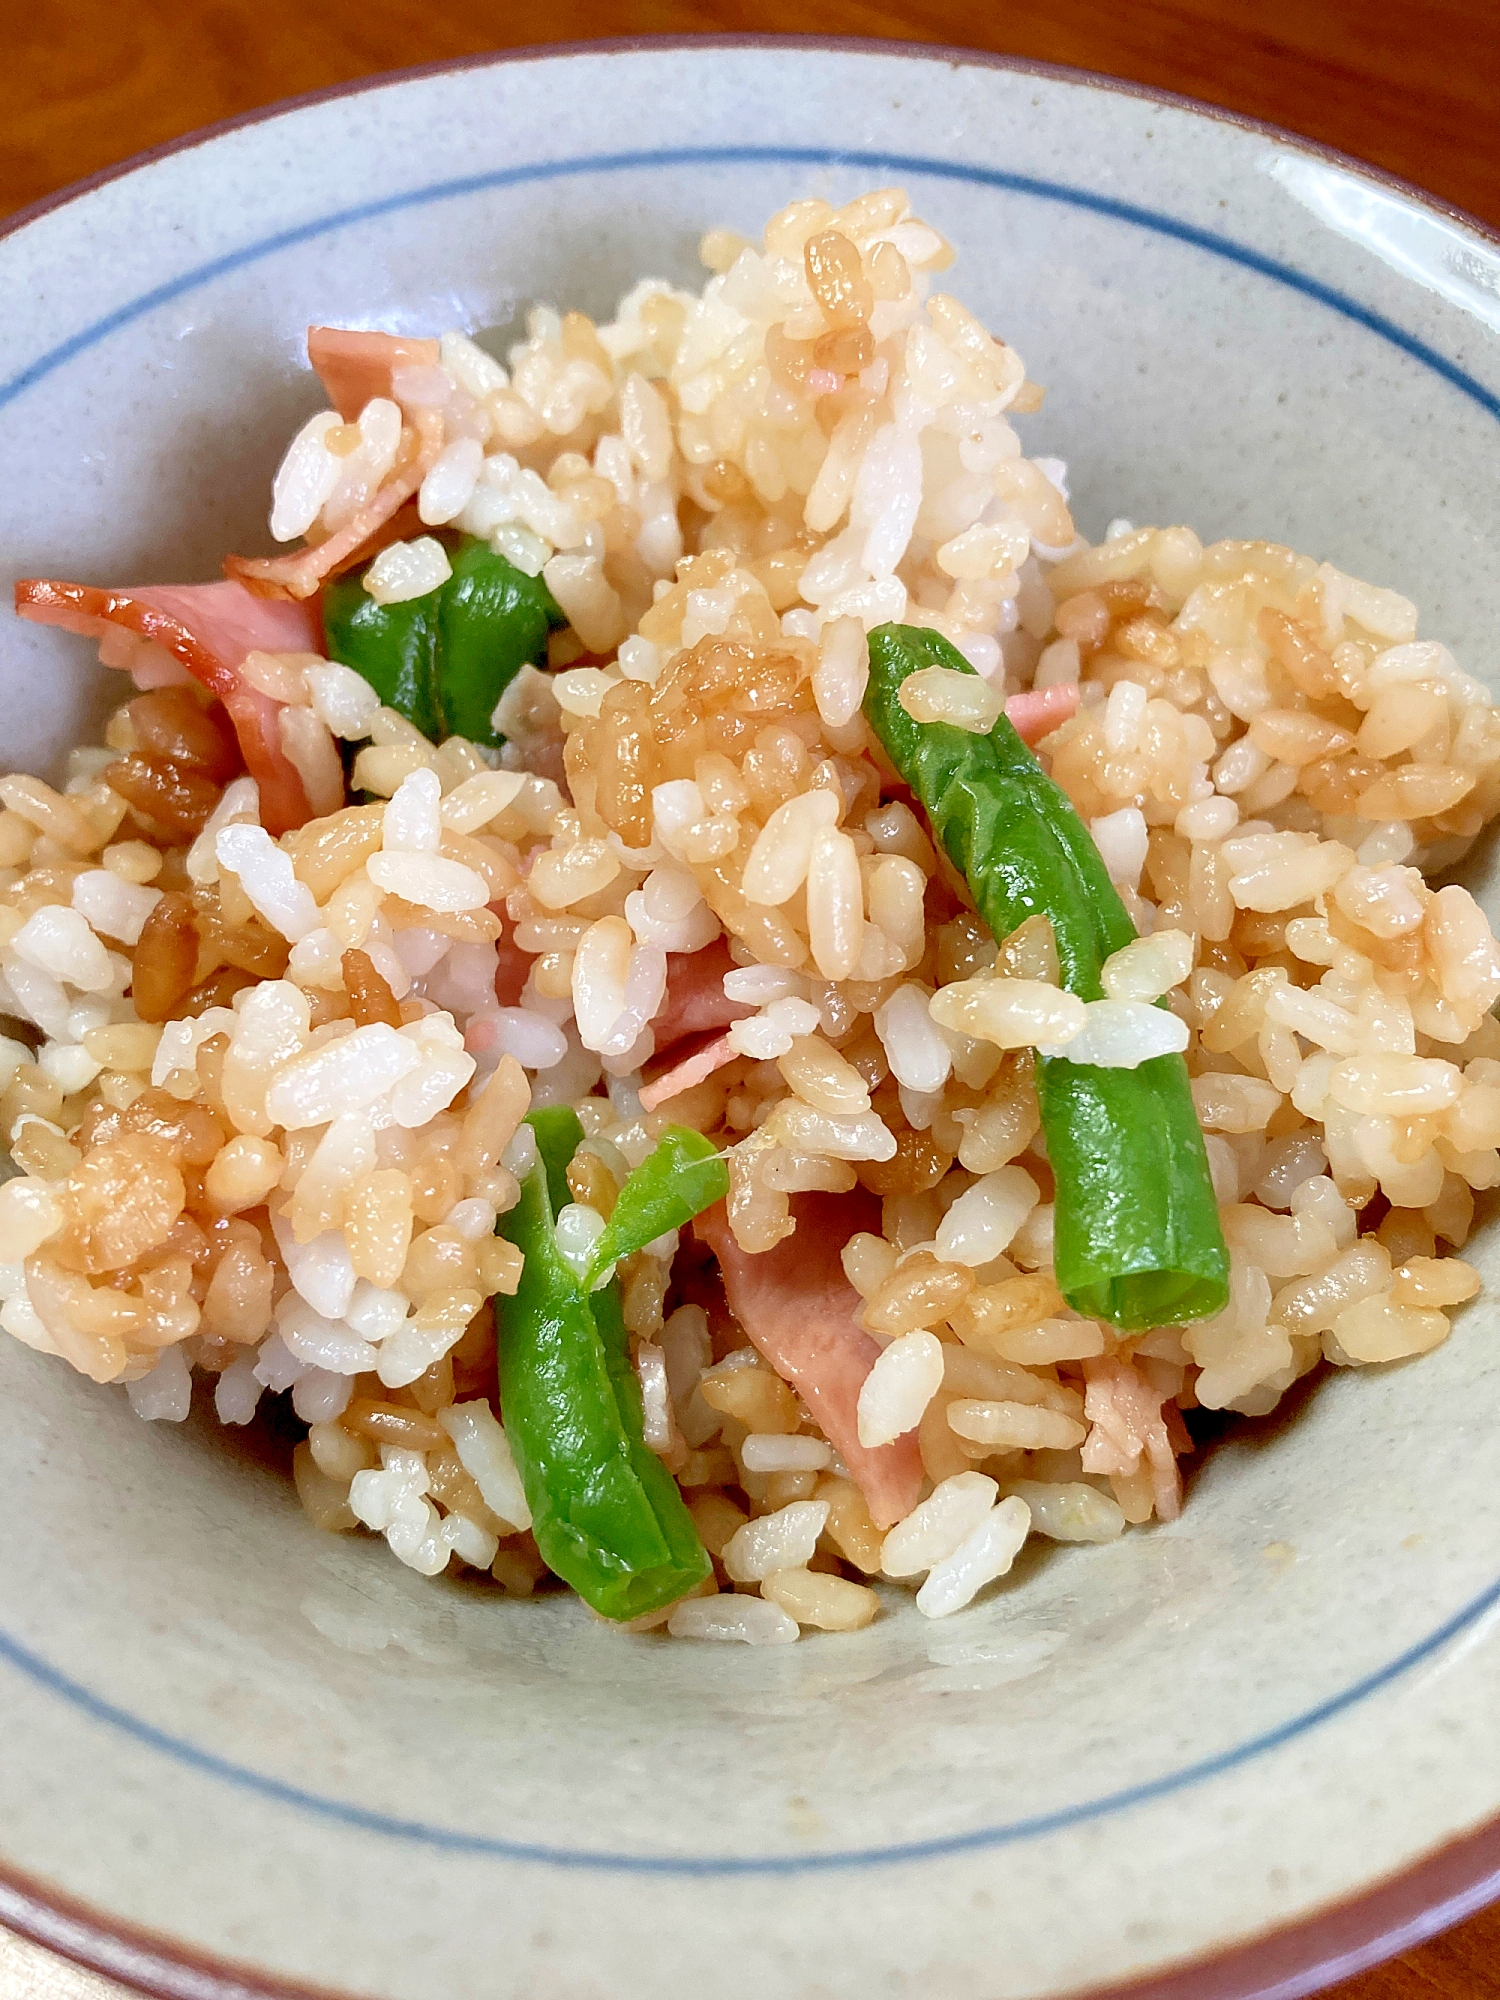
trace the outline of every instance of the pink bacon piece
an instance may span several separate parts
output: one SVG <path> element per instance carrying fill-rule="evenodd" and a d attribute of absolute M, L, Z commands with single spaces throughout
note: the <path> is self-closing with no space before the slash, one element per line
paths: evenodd
<path fill-rule="evenodd" d="M 1025 743 L 1033 747 L 1072 716 L 1080 704 L 1080 689 L 1076 683 L 1064 683 L 1041 689 L 1026 690 L 1008 699 L 1005 705 L 1005 714 Z"/>
<path fill-rule="evenodd" d="M 718 1070 L 736 1059 L 737 1053 L 726 1034 L 709 1041 L 642 1088 L 639 1094 L 642 1109 L 648 1113 L 691 1089 Z"/>
<path fill-rule="evenodd" d="M 1182 1487 L 1175 1454 L 1191 1445 L 1174 1405 L 1163 1411 L 1163 1396 L 1130 1364 L 1113 1357 L 1099 1357 L 1083 1362 L 1086 1381 L 1084 1414 L 1091 1427 L 1080 1453 L 1084 1472 L 1129 1475 L 1140 1470 L 1143 1458 L 1150 1472 L 1156 1513 L 1165 1522 L 1180 1516 Z"/>
<path fill-rule="evenodd" d="M 378 332 L 313 325 L 307 332 L 307 355 L 333 406 L 345 422 L 355 422 L 368 401 L 378 397 L 392 397 L 393 377 L 399 369 L 438 365 L 440 349 L 437 339 L 410 338 Z"/>
<path fill-rule="evenodd" d="M 724 976 L 736 969 L 726 939 L 721 938 L 693 953 L 669 954 L 665 1000 L 651 1023 L 659 1050 L 665 1052 L 685 1036 L 719 1031 L 757 1011 L 753 1006 L 727 999 L 723 986 Z"/>
<path fill-rule="evenodd" d="M 798 1393 L 863 1492 L 874 1525 L 886 1529 L 909 1513 L 919 1498 L 924 1476 L 915 1431 L 874 1449 L 860 1445 L 857 1426 L 857 1395 L 881 1349 L 856 1320 L 862 1303 L 843 1273 L 840 1252 L 851 1235 L 863 1229 L 880 1230 L 880 1205 L 862 1190 L 847 1195 L 805 1194 L 793 1198 L 796 1233 L 768 1251 L 753 1256 L 739 1249 L 722 1203 L 699 1217 L 694 1228 L 718 1259 L 729 1307 L 758 1351 Z"/>
<path fill-rule="evenodd" d="M 263 596 L 303 600 L 313 597 L 327 577 L 355 564 L 381 544 L 394 517 L 417 492 L 443 447 L 446 429 L 439 409 L 422 409 L 406 413 L 409 424 L 397 462 L 368 503 L 327 539 L 280 556 L 265 558 L 227 557 L 224 572 Z M 336 409 L 346 422 L 353 422 L 371 398 L 392 395 L 393 378 L 398 369 L 436 365 L 439 354 L 439 342 L 350 329 L 312 327 L 308 334 L 308 355 Z"/>
<path fill-rule="evenodd" d="M 512 929 L 503 932 L 497 943 L 497 966 L 495 982 L 496 1000 L 501 1008 L 520 1006 L 522 993 L 535 960 L 534 956 L 521 950 L 515 943 Z M 490 911 L 504 922 L 509 921 L 504 900 L 489 904 Z"/>
<path fill-rule="evenodd" d="M 235 582 L 112 589 L 48 579 L 23 579 L 14 586 L 17 615 L 32 622 L 54 626 L 97 639 L 106 664 L 128 666 L 141 686 L 156 686 L 191 677 L 220 699 L 234 726 L 248 773 L 258 782 L 264 824 L 275 835 L 302 824 L 313 812 L 302 777 L 282 746 L 280 727 L 282 705 L 252 685 L 240 670 L 250 651 L 323 653 L 320 619 L 315 606 L 260 598 Z"/>
<path fill-rule="evenodd" d="M 643 1109 L 650 1111 L 686 1091 L 733 1060 L 737 1054 L 721 1030 L 755 1012 L 754 1007 L 728 999 L 723 990 L 724 976 L 735 969 L 726 940 L 721 938 L 694 953 L 668 954 L 667 986 L 663 1003 L 651 1024 L 665 1064 L 640 1093 Z"/>

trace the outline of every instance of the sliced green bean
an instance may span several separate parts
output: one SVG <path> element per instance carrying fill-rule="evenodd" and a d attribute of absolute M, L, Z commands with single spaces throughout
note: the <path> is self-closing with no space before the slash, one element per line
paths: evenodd
<path fill-rule="evenodd" d="M 590 1282 L 668 1231 L 678 1229 L 728 1194 L 728 1170 L 715 1144 L 688 1127 L 668 1125 L 651 1154 L 626 1178 L 605 1229 L 595 1247 L 589 1273 Z"/>
<path fill-rule="evenodd" d="M 328 581 L 323 590 L 323 622 L 329 657 L 357 670 L 382 699 L 435 743 L 455 734 L 491 746 L 500 741 L 491 721 L 498 700 L 523 665 L 545 662 L 549 632 L 566 622 L 541 577 L 529 577 L 475 538 L 444 533 L 453 574 L 437 589 L 401 603 L 381 604 L 364 589 L 364 569 Z"/>
<path fill-rule="evenodd" d="M 628 1620 L 670 1605 L 705 1580 L 712 1566 L 679 1490 L 663 1461 L 644 1444 L 642 1399 L 621 1310 L 618 1286 L 612 1281 L 591 1296 L 558 1251 L 555 1210 L 569 1199 L 565 1171 L 582 1131 L 575 1114 L 560 1107 L 530 1114 L 539 1158 L 522 1180 L 520 1201 L 500 1220 L 499 1231 L 524 1254 L 516 1296 L 497 1300 L 501 1408 L 531 1511 L 536 1542 L 546 1564 L 594 1608 L 609 1619 Z"/>
<path fill-rule="evenodd" d="M 1167 1054 L 1127 1071 L 1037 1056 L 1036 1073 L 1044 1136 L 1056 1184 L 1055 1267 L 1059 1287 L 1075 1310 L 1131 1330 L 1211 1316 L 1227 1303 L 1229 1262 L 1184 1059 Z M 872 633 L 865 713 L 892 762 L 922 804 L 935 833 L 968 883 L 977 908 L 998 940 L 1038 913 L 1052 922 L 1063 986 L 1087 1002 L 1102 997 L 1102 962 L 1137 934 L 1087 829 L 1062 791 L 1044 772 L 1003 714 L 988 736 L 910 718 L 898 692 L 908 674 L 934 665 L 972 672 L 957 650 L 932 630 L 886 625 Z"/>

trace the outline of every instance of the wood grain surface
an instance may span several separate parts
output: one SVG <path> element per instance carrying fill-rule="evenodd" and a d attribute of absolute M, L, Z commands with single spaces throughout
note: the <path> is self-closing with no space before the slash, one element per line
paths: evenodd
<path fill-rule="evenodd" d="M 1021 6 L 972 8 L 946 0 L 742 0 L 555 0 L 536 10 L 500 0 L 435 6 L 423 0 L 28 0 L 0 7 L 9 83 L 0 134 L 0 215 L 145 149 L 276 99 L 401 67 L 533 42 L 644 34 L 801 31 L 951 43 L 1106 72 L 1275 122 L 1373 163 L 1500 227 L 1500 8 L 1495 0 L 1028 0 Z M 1487 2000 L 1500 1995 L 1500 1904 L 1465 1925 L 1338 1988 L 1338 2000 Z M 118 1990 L 0 1934 L 0 2000 L 104 2000 Z"/>

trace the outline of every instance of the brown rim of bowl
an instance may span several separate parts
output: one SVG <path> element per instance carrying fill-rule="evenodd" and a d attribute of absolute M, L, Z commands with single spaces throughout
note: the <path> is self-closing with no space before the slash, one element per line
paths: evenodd
<path fill-rule="evenodd" d="M 1195 1956 L 1168 1970 L 1106 1987 L 1075 1988 L 1057 2000 L 1300 2000 L 1422 1944 L 1500 1898 L 1500 1823 L 1500 1819 L 1458 1838 L 1410 1868 L 1317 1913 L 1240 1942 Z M 312 1985 L 203 1953 L 165 1936 L 103 1914 L 67 1893 L 0 1864 L 0 1919 L 10 1930 L 71 1961 L 159 2000 L 356 2000 L 349 1991 Z"/>
<path fill-rule="evenodd" d="M 1105 1987 L 1074 1988 L 1067 2000 L 1298 2000 L 1424 1942 L 1500 1898 L 1500 1821 L 1500 1817 L 1444 1845 L 1409 1868 L 1288 1924 L 1192 1958 L 1169 1970 Z M 1138 99 L 1251 132 L 1396 193 L 1500 246 L 1500 228 L 1394 174 L 1271 123 L 1187 96 L 1097 72 L 939 44 L 850 37 L 715 34 L 696 36 L 644 36 L 531 45 L 377 73 L 254 108 L 146 150 L 31 203 L 0 222 L 0 239 L 117 179 L 229 133 L 317 104 L 374 92 L 433 76 L 569 56 L 678 50 L 817 50 L 850 55 L 898 56 L 960 67 L 991 68 Z M 0 1863 L 0 1920 L 19 1934 L 73 1962 L 162 2000 L 350 2000 L 349 1996 L 214 1957 L 117 1919 Z"/>

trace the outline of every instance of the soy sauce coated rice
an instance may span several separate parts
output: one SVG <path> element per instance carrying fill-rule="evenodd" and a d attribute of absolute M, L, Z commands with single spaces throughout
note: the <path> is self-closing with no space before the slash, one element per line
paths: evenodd
<path fill-rule="evenodd" d="M 1479 1279 L 1461 1258 L 1478 1192 L 1500 1181 L 1500 950 L 1466 890 L 1433 886 L 1500 806 L 1500 719 L 1406 599 L 1283 547 L 1117 523 L 1095 548 L 1076 537 L 1059 462 L 1025 456 L 1011 419 L 1042 404 L 1019 359 L 933 282 L 951 253 L 895 190 L 834 210 L 812 199 L 774 216 L 760 246 L 711 231 L 701 297 L 644 280 L 606 326 L 538 307 L 505 369 L 458 332 L 393 375 L 387 407 L 305 426 L 278 476 L 273 530 L 317 550 L 417 464 L 419 529 L 378 557 L 368 588 L 385 603 L 436 588 L 448 560 L 428 529 L 451 524 L 543 578 L 570 623 L 501 701 L 502 754 L 424 739 L 347 670 L 305 653 L 252 653 L 241 671 L 293 720 L 280 737 L 315 815 L 275 841 L 218 710 L 140 642 L 105 655 L 144 682 L 56 790 L 25 775 L 0 780 L 0 1002 L 28 1034 L 0 1042 L 0 1118 L 19 1175 L 0 1188 L 0 1325 L 128 1397 L 142 1418 L 181 1421 L 198 1377 L 224 1424 L 250 1423 L 265 1391 L 287 1392 L 308 1433 L 293 1462 L 301 1502 L 322 1529 L 372 1528 L 424 1575 L 458 1566 L 526 1597 L 545 1575 L 495 1396 L 493 1313 L 517 1287 L 519 1256 L 493 1229 L 517 1197 L 515 1132 L 529 1106 L 572 1103 L 585 1127 L 563 1225 L 588 1234 L 669 1118 L 720 1140 L 732 1178 L 721 1256 L 741 1325 L 701 1241 L 657 1242 L 626 1266 L 622 1294 L 651 1445 L 676 1476 L 715 1564 L 713 1589 L 653 1619 L 676 1635 L 770 1643 L 869 1623 L 882 1574 L 941 1617 L 1005 1574 L 1028 1534 L 1096 1542 L 1179 1511 L 1187 1410 L 1265 1415 L 1311 1369 L 1384 1364 L 1435 1347 Z M 1045 923 L 996 941 L 888 776 L 861 715 L 867 631 L 890 620 L 942 631 L 983 678 L 924 687 L 930 718 L 987 723 L 974 704 L 1078 685 L 1038 754 L 1084 816 L 1142 936 L 1112 961 L 1085 1028 L 1059 990 Z M 1093 1060 L 1132 1061 L 1152 1033 L 1185 1048 L 1234 1266 L 1230 1307 L 1215 1319 L 1131 1337 L 1068 1310 L 1051 1278 L 1051 1178 L 1040 1144 L 1031 1050 L 1082 1032 Z M 759 1348 L 765 1298 L 796 1283 L 795 1217 L 811 1201 L 846 1227 L 842 1456 Z M 906 1455 L 879 1491 L 855 1453 Z M 356 744 L 350 806 L 336 777 L 338 741 Z"/>

